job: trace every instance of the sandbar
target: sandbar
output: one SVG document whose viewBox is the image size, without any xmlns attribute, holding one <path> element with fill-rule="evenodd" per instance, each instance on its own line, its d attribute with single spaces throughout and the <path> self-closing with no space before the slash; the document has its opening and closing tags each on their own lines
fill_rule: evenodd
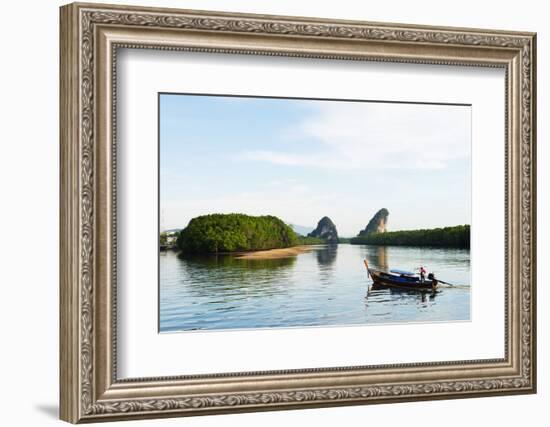
<svg viewBox="0 0 550 427">
<path fill-rule="evenodd" d="M 302 246 L 297 246 L 286 248 L 247 252 L 243 253 L 236 257 L 238 259 L 271 259 L 286 258 L 296 256 L 302 253 L 308 252 L 314 249 L 314 245 L 300 245 Z"/>
</svg>

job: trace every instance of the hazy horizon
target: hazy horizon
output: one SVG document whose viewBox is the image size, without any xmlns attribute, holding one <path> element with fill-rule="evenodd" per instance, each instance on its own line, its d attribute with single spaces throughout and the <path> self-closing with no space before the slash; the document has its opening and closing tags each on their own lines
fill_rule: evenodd
<svg viewBox="0 0 550 427">
<path fill-rule="evenodd" d="M 300 229 L 307 229 L 312 231 L 316 228 L 317 224 L 311 225 L 295 224 L 284 220 L 284 218 L 279 218 L 282 220 L 288 225 L 293 227 L 298 234 L 306 235 L 308 233 L 300 233 Z M 180 230 L 184 229 L 188 224 L 182 227 L 166 228 L 165 229 L 161 228 L 159 232 L 171 232 L 176 230 Z M 352 235 L 344 235 L 338 230 L 339 237 L 347 238 L 356 237 L 360 229 L 356 233 Z M 469 223 L 465 223 L 463 224 L 449 224 L 442 226 L 437 227 L 450 227 L 464 225 L 472 225 Z M 387 231 L 405 231 L 412 230 L 414 229 L 390 229 Z M 225 214 L 239 213 L 237 212 L 225 212 Z M 220 212 L 212 212 L 212 214 L 217 214 Z M 339 225 L 335 224 L 337 230 Z M 295 229 L 296 226 L 299 229 Z M 436 226 L 431 228 L 437 228 Z M 365 226 L 369 223 L 367 222 Z M 413 230 L 418 230 L 417 228 Z"/>
<path fill-rule="evenodd" d="M 332 101 L 161 94 L 160 99 L 160 230 L 184 228 L 192 217 L 214 213 L 242 213 L 250 215 L 275 215 L 290 224 L 313 228 L 324 215 L 331 218 L 341 236 L 354 237 L 381 207 L 389 210 L 388 231 L 439 227 L 470 224 L 470 181 L 471 119 L 469 106 Z"/>
</svg>

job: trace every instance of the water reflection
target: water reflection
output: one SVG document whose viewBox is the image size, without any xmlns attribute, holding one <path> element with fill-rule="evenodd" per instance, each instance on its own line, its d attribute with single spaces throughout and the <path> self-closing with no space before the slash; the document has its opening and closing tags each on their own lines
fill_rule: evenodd
<svg viewBox="0 0 550 427">
<path fill-rule="evenodd" d="M 170 250 L 160 256 L 160 331 L 205 330 L 283 327 L 290 326 L 318 326 L 402 322 L 466 320 L 470 318 L 469 251 L 422 248 L 408 248 L 341 244 L 315 246 L 312 250 L 294 257 L 274 259 L 242 259 L 229 255 L 191 257 L 178 255 Z M 385 269 L 395 268 L 412 269 L 419 265 L 425 265 L 443 279 L 463 286 L 438 290 L 435 294 L 407 290 L 381 289 L 372 285 L 363 264 L 365 257 L 374 268 Z"/>
<path fill-rule="evenodd" d="M 297 262 L 295 257 L 272 259 L 242 259 L 237 256 L 227 254 L 205 255 L 201 256 L 178 254 L 178 268 L 181 273 L 179 278 L 174 284 L 190 298 L 194 298 L 201 303 L 220 305 L 230 302 L 239 301 L 259 297 L 265 298 L 280 293 L 282 284 L 286 283 L 286 279 L 289 269 Z"/>
<path fill-rule="evenodd" d="M 316 255 L 317 261 L 320 267 L 320 268 L 324 268 L 329 267 L 335 263 L 337 257 L 338 249 L 338 245 L 334 244 L 330 245 L 326 245 L 316 249 Z"/>
<path fill-rule="evenodd" d="M 329 286 L 333 279 L 334 271 L 334 266 L 337 259 L 338 248 L 338 244 L 333 244 L 329 245 L 325 245 L 315 248 L 315 251 L 319 274 L 319 281 L 322 286 Z"/>
<path fill-rule="evenodd" d="M 176 256 L 187 265 L 195 265 L 197 268 L 204 267 L 210 268 L 215 267 L 233 267 L 244 268 L 248 270 L 269 269 L 273 269 L 281 267 L 289 267 L 297 261 L 295 257 L 269 259 L 243 259 L 233 255 L 227 254 L 197 255 L 192 255 L 180 253 Z"/>
<path fill-rule="evenodd" d="M 421 302 L 434 301 L 440 290 L 415 290 L 395 288 L 377 284 L 371 284 L 365 297 L 366 301 L 370 298 L 376 298 L 382 295 L 390 296 L 394 300 L 420 300 Z"/>
<path fill-rule="evenodd" d="M 388 269 L 387 252 L 387 247 L 385 246 L 379 246 L 376 251 L 377 256 L 375 262 L 376 260 L 376 263 L 381 269 L 386 270 Z"/>
</svg>

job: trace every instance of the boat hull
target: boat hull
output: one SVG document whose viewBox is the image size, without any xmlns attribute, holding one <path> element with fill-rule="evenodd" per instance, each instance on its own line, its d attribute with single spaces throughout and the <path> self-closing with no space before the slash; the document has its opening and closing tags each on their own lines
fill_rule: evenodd
<svg viewBox="0 0 550 427">
<path fill-rule="evenodd" d="M 369 268 L 369 274 L 375 285 L 382 287 L 389 287 L 401 289 L 425 291 L 430 290 L 435 290 L 438 284 L 436 280 L 426 280 L 422 282 L 417 278 L 393 275 L 382 271 L 373 270 Z"/>
</svg>

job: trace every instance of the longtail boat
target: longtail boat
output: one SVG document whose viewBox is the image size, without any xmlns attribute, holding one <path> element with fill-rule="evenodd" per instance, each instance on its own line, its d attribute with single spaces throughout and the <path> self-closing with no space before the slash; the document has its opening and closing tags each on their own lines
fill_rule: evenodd
<svg viewBox="0 0 550 427">
<path fill-rule="evenodd" d="M 435 277 L 433 273 L 429 274 L 427 279 L 422 280 L 420 276 L 412 272 L 394 269 L 388 271 L 378 270 L 370 268 L 366 259 L 365 258 L 364 263 L 368 273 L 372 280 L 374 285 L 381 287 L 386 287 L 410 290 L 417 290 L 421 291 L 434 290 L 437 288 L 439 282 Z"/>
</svg>

